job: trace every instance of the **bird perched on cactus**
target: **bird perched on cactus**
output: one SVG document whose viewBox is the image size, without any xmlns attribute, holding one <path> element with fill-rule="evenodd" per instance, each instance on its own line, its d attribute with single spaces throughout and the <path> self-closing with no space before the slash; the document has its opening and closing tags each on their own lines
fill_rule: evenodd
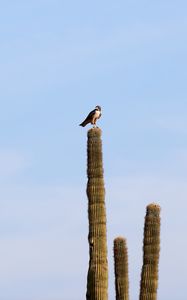
<svg viewBox="0 0 187 300">
<path fill-rule="evenodd" d="M 96 122 L 101 116 L 101 107 L 98 105 L 97 105 L 94 110 L 91 111 L 86 118 L 81 124 L 78 124 L 83 127 L 84 127 L 89 123 L 90 123 L 94 126 L 92 127 L 96 127 Z"/>
</svg>

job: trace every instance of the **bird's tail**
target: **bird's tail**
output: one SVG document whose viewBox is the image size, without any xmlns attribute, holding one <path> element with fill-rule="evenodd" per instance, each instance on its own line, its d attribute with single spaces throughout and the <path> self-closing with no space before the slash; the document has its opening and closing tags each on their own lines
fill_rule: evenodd
<svg viewBox="0 0 187 300">
<path fill-rule="evenodd" d="M 89 122 L 85 120 L 86 121 L 84 121 L 80 124 L 78 125 L 84 127 L 89 123 Z"/>
</svg>

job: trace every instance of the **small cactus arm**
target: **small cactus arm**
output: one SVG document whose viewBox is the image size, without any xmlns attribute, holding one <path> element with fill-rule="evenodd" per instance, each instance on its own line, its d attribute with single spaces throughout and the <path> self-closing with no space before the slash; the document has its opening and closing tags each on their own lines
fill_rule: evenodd
<svg viewBox="0 0 187 300">
<path fill-rule="evenodd" d="M 89 232 L 88 238 L 89 246 L 89 266 L 87 278 L 87 287 L 86 300 L 108 300 L 108 273 L 107 250 L 106 223 L 105 195 L 104 181 L 103 176 L 102 146 L 101 135 L 101 129 L 97 128 L 93 128 L 88 131 L 87 156 L 87 173 L 88 179 L 87 186 L 88 208 Z"/>
<path fill-rule="evenodd" d="M 114 260 L 115 280 L 116 300 L 129 300 L 129 288 L 128 269 L 128 256 L 126 240 L 122 237 L 116 237 L 114 241 Z"/>
<path fill-rule="evenodd" d="M 145 219 L 144 229 L 143 252 L 143 263 L 141 275 L 140 291 L 140 295 L 139 300 L 157 300 L 158 276 L 158 266 L 159 262 L 160 244 L 160 206 L 154 203 L 147 206 L 147 209 Z"/>
</svg>

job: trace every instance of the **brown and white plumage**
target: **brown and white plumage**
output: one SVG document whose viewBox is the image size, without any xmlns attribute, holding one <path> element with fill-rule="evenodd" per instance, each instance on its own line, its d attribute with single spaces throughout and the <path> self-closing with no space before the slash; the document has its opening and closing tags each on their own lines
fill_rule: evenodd
<svg viewBox="0 0 187 300">
<path fill-rule="evenodd" d="M 97 105 L 94 110 L 91 111 L 86 118 L 81 124 L 78 124 L 83 127 L 84 127 L 89 123 L 93 124 L 92 125 L 96 126 L 96 122 L 101 116 L 101 107 Z"/>
</svg>

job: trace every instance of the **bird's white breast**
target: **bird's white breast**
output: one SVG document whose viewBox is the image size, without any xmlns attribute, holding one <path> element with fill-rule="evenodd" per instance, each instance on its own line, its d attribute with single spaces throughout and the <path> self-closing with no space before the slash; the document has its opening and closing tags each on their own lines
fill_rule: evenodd
<svg viewBox="0 0 187 300">
<path fill-rule="evenodd" d="M 101 114 L 102 113 L 98 110 L 96 110 L 95 115 L 96 118 L 99 118 Z"/>
</svg>

